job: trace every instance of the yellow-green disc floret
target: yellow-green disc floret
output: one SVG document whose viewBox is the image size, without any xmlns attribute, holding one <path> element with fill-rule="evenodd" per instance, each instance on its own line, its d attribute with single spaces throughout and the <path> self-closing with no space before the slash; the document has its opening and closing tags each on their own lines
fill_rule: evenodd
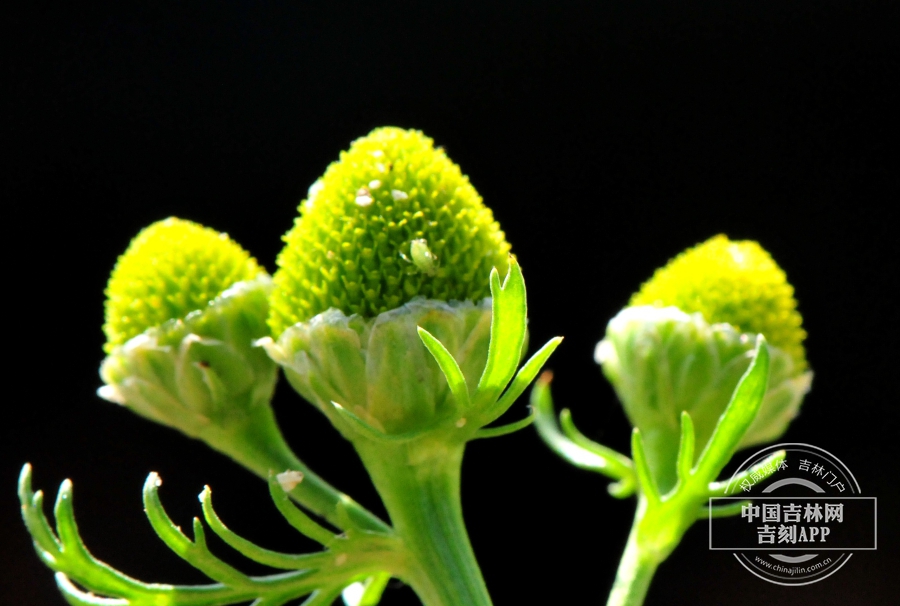
<svg viewBox="0 0 900 606">
<path fill-rule="evenodd" d="M 385 126 L 354 142 L 310 189 L 309 194 L 299 207 L 300 215 L 284 238 L 286 245 L 278 257 L 269 320 L 274 338 L 291 326 L 332 308 L 369 318 L 400 306 L 417 296 L 441 300 L 476 300 L 490 295 L 488 275 L 495 266 L 502 274 L 506 271 L 509 246 L 492 213 L 457 165 L 422 132 Z"/>
<path fill-rule="evenodd" d="M 202 308 L 235 283 L 257 277 L 263 271 L 249 254 L 225 234 L 192 222 L 172 217 L 155 223 L 145 228 L 133 239 L 125 253 L 119 258 L 109 280 L 106 292 L 104 331 L 108 340 L 104 348 L 108 352 L 150 328 L 172 319 L 182 318 L 191 312 Z"/>
<path fill-rule="evenodd" d="M 745 333 L 762 333 L 772 346 L 780 348 L 793 358 L 796 372 L 804 371 L 806 364 L 803 343 L 806 335 L 794 296 L 794 289 L 787 281 L 785 273 L 758 243 L 751 241 L 732 241 L 723 235 L 718 235 L 705 242 L 683 252 L 654 274 L 631 299 L 630 305 L 674 306 L 688 313 L 701 313 L 709 323 L 726 323 Z"/>
</svg>

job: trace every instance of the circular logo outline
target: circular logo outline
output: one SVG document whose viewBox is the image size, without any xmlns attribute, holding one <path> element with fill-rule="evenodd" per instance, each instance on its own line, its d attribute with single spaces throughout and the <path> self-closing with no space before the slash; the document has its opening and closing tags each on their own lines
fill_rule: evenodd
<svg viewBox="0 0 900 606">
<path fill-rule="evenodd" d="M 805 453 L 830 463 L 839 471 L 848 485 L 851 494 L 860 495 L 861 490 L 855 476 L 839 458 L 822 448 L 810 444 L 798 442 L 788 442 L 768 446 L 756 452 L 744 460 L 730 478 L 724 495 L 736 494 L 741 486 L 736 484 L 737 476 L 764 460 L 773 453 L 783 450 L 787 453 Z M 783 586 L 803 586 L 815 583 L 829 577 L 839 570 L 849 561 L 853 554 L 848 550 L 842 552 L 833 560 L 802 577 L 784 576 L 754 564 L 746 553 L 736 551 L 732 554 L 740 564 L 753 575 L 768 582 Z M 827 492 L 817 484 L 803 478 L 792 477 L 780 480 L 767 486 L 762 490 L 763 494 L 791 485 L 801 485 L 823 495 Z M 777 553 L 767 554 L 774 559 L 790 564 L 799 564 L 818 556 L 818 554 L 805 554 L 811 556 L 783 556 L 773 549 Z"/>
</svg>

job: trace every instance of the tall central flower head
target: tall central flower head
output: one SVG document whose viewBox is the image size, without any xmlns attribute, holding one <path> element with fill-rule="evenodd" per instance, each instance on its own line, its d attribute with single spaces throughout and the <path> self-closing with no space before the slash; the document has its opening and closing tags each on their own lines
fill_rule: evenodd
<svg viewBox="0 0 900 606">
<path fill-rule="evenodd" d="M 768 342 L 771 362 L 767 393 L 755 420 L 742 439 L 742 448 L 779 438 L 797 413 L 811 382 L 802 342 L 806 336 L 791 285 L 770 255 L 755 241 L 732 241 L 721 234 L 678 255 L 651 277 L 632 298 L 630 304 L 609 322 L 605 338 L 598 344 L 595 357 L 616 391 L 632 424 L 639 428 L 648 443 L 648 459 L 662 488 L 674 483 L 674 457 L 679 441 L 679 417 L 684 410 L 692 416 L 699 446 L 706 443 L 745 369 L 749 366 L 756 334 L 763 334 Z"/>
<path fill-rule="evenodd" d="M 310 189 L 308 197 L 299 207 L 300 216 L 284 238 L 286 245 L 278 258 L 269 319 L 273 340 L 266 345 L 270 355 L 284 367 L 290 383 L 308 400 L 318 406 L 347 437 L 352 433 L 345 412 L 379 432 L 394 434 L 419 431 L 448 422 L 458 422 L 462 414 L 442 372 L 419 338 L 418 326 L 438 338 L 457 362 L 470 385 L 475 386 L 487 360 L 491 318 L 489 275 L 495 267 L 502 275 L 507 272 L 509 244 L 490 210 L 461 171 L 432 140 L 418 131 L 385 127 L 355 141 Z"/>
<path fill-rule="evenodd" d="M 269 322 L 275 337 L 287 328 L 332 308 L 369 318 L 398 307 L 416 297 L 448 301 L 478 300 L 490 295 L 488 277 L 494 266 L 505 275 L 509 246 L 492 213 L 457 165 L 420 132 L 385 126 L 354 142 L 310 189 L 308 198 L 300 204 L 300 216 L 284 238 L 286 246 L 279 256 Z"/>
</svg>

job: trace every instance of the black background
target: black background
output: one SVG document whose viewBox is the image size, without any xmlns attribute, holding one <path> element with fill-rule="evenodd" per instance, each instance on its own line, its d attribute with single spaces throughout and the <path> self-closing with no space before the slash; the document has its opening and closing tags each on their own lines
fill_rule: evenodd
<svg viewBox="0 0 900 606">
<path fill-rule="evenodd" d="M 897 104 L 887 95 L 898 74 L 897 11 L 874 3 L 825 1 L 609 2 L 390 3 L 249 3 L 30 3 L 27 11 L 4 9 L 3 165 L 6 341 L 0 479 L 0 578 L 5 604 L 62 605 L 49 573 L 34 556 L 17 513 L 13 487 L 22 462 L 34 463 L 36 485 L 52 493 L 65 476 L 75 480 L 76 508 L 86 542 L 97 556 L 146 581 L 193 582 L 204 580 L 157 541 L 141 512 L 140 489 L 147 472 L 159 471 L 165 482 L 160 496 L 177 522 L 185 525 L 200 509 L 195 497 L 204 484 L 212 485 L 220 514 L 234 529 L 273 548 L 298 548 L 257 479 L 201 445 L 98 399 L 103 289 L 112 264 L 141 226 L 173 214 L 226 231 L 270 269 L 305 190 L 349 142 L 381 124 L 420 128 L 446 148 L 494 210 L 524 268 L 529 292 L 532 347 L 559 333 L 567 339 L 551 360 L 557 405 L 571 407 L 583 432 L 625 451 L 629 426 L 591 356 L 605 325 L 652 270 L 684 248 L 719 233 L 759 240 L 790 275 L 804 315 L 814 388 L 784 439 L 815 444 L 837 455 L 853 470 L 865 494 L 879 497 L 879 551 L 859 553 L 835 576 L 805 588 L 782 588 L 753 578 L 729 556 L 706 550 L 706 528 L 695 526 L 658 573 L 646 604 L 885 604 L 897 591 L 897 347 L 896 260 L 897 142 L 890 130 Z M 496 604 L 604 603 L 634 508 L 607 496 L 604 479 L 562 464 L 528 429 L 514 436 L 470 445 L 465 463 L 462 498 L 472 540 Z M 289 440 L 311 466 L 371 508 L 379 502 L 351 450 L 316 412 L 282 383 L 274 404 Z M 383 603 L 416 604 L 411 591 L 396 586 Z"/>
</svg>

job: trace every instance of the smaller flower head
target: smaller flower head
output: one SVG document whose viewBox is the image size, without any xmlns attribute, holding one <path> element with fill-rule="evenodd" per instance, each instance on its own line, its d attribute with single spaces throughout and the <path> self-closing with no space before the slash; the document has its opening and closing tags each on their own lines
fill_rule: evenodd
<svg viewBox="0 0 900 606">
<path fill-rule="evenodd" d="M 172 217 L 155 223 L 142 230 L 132 241 L 124 254 L 120 256 L 112 273 L 106 291 L 104 331 L 108 339 L 103 349 L 108 353 L 149 328 L 159 326 L 169 320 L 184 318 L 190 312 L 204 308 L 220 294 L 237 282 L 253 279 L 265 272 L 250 255 L 226 235 L 192 222 Z"/>
<path fill-rule="evenodd" d="M 755 419 L 742 437 L 740 448 L 779 438 L 797 413 L 811 382 L 802 343 L 805 335 L 791 288 L 784 273 L 757 243 L 748 241 L 732 242 L 721 234 L 677 256 L 645 283 L 626 308 L 608 323 L 606 337 L 599 343 L 594 356 L 615 389 L 631 422 L 646 436 L 648 460 L 660 487 L 670 488 L 675 482 L 674 462 L 679 442 L 679 421 L 682 410 L 691 414 L 698 444 L 705 446 L 750 361 L 757 333 L 766 336 L 770 357 L 768 388 Z"/>
<path fill-rule="evenodd" d="M 727 323 L 739 332 L 765 335 L 770 345 L 783 350 L 793 358 L 797 374 L 806 369 L 803 341 L 806 335 L 794 296 L 794 289 L 787 281 L 785 273 L 758 243 L 751 241 L 732 241 L 723 235 L 718 235 L 705 242 L 683 252 L 657 271 L 631 299 L 630 306 L 651 305 L 657 307 L 674 306 L 687 313 L 700 313 L 710 324 Z"/>
<path fill-rule="evenodd" d="M 263 435 L 274 441 L 280 438 L 269 406 L 278 374 L 276 365 L 255 341 L 268 335 L 267 316 L 271 279 L 249 254 L 224 234 L 185 220 L 169 217 L 142 230 L 119 259 L 108 283 L 106 309 L 107 356 L 99 369 L 104 384 L 98 391 L 99 397 L 125 406 L 142 416 L 177 429 L 246 464 L 247 443 Z"/>
</svg>

